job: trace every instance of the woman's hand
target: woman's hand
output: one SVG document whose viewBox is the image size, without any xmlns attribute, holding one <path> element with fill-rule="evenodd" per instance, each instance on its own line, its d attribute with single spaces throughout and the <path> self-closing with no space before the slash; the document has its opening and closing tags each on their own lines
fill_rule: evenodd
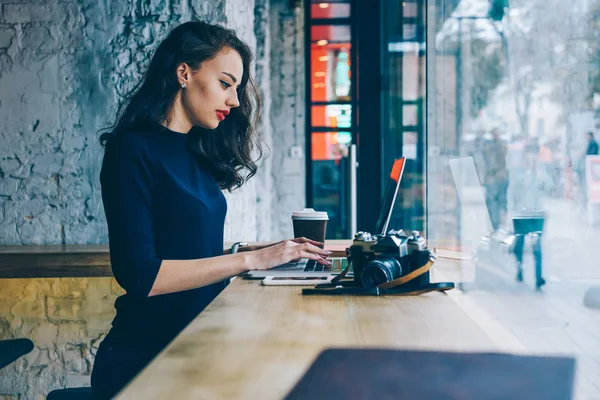
<svg viewBox="0 0 600 400">
<path fill-rule="evenodd" d="M 248 253 L 251 258 L 250 265 L 252 265 L 252 269 L 269 269 L 282 264 L 305 258 L 313 260 L 325 266 L 330 266 L 331 262 L 326 259 L 332 252 L 320 248 L 321 243 L 305 238 L 298 238 L 291 240 L 286 240 Z"/>
<path fill-rule="evenodd" d="M 279 241 L 281 242 L 277 242 L 264 245 L 255 245 L 243 247 L 239 249 L 240 252 L 249 251 L 254 251 L 259 250 L 279 244 L 284 241 Z M 290 239 L 289 240 L 299 244 L 304 243 L 309 243 L 315 246 L 322 248 L 324 247 L 324 243 L 309 239 L 305 237 Z"/>
</svg>

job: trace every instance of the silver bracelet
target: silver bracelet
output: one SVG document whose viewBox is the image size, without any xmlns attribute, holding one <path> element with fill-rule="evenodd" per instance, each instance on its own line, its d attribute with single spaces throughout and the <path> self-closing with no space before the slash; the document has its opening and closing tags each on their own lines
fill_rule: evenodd
<svg viewBox="0 0 600 400">
<path fill-rule="evenodd" d="M 230 254 L 236 254 L 238 251 L 240 247 L 244 247 L 248 246 L 248 243 L 242 242 L 237 242 L 233 244 L 230 249 Z"/>
</svg>

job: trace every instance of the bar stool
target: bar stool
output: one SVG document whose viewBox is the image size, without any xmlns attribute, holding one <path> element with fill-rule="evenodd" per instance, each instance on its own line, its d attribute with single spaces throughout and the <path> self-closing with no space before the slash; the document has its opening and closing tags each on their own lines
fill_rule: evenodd
<svg viewBox="0 0 600 400">
<path fill-rule="evenodd" d="M 0 340 L 0 369 L 12 363 L 22 356 L 27 354 L 33 350 L 35 344 L 30 339 L 24 338 Z M 54 390 L 47 395 L 46 400 L 91 400 L 92 396 L 91 387 L 83 387 L 81 388 L 71 388 Z"/>
<path fill-rule="evenodd" d="M 14 339 L 0 340 L 0 369 L 10 364 L 15 361 L 22 356 L 32 351 L 34 347 L 34 343 L 30 339 L 22 338 Z"/>
<path fill-rule="evenodd" d="M 54 390 L 47 395 L 46 400 L 93 400 L 92 392 L 90 387 L 80 387 L 78 388 L 70 388 L 60 389 Z"/>
</svg>

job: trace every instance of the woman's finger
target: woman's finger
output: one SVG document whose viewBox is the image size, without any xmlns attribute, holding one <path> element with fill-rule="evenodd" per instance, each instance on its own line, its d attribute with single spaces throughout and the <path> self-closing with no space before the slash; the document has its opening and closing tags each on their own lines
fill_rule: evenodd
<svg viewBox="0 0 600 400">
<path fill-rule="evenodd" d="M 300 251 L 301 258 L 305 258 L 313 260 L 323 265 L 330 266 L 333 264 L 328 260 L 324 258 L 317 254 L 306 252 L 308 251 Z"/>
<path fill-rule="evenodd" d="M 324 243 L 320 242 L 319 242 L 311 239 L 307 240 L 312 244 L 320 248 L 323 248 L 324 247 Z"/>
<path fill-rule="evenodd" d="M 299 243 L 309 243 L 314 245 L 318 247 L 323 247 L 324 243 L 314 240 L 306 238 L 307 237 L 300 237 L 302 238 L 297 238 L 293 239 L 294 242 Z"/>
<path fill-rule="evenodd" d="M 323 249 L 317 246 L 313 245 L 309 243 L 304 243 L 303 245 L 302 243 L 303 250 L 308 251 L 312 253 L 316 253 L 324 256 L 328 256 L 332 254 L 332 252 L 328 250 Z"/>
</svg>

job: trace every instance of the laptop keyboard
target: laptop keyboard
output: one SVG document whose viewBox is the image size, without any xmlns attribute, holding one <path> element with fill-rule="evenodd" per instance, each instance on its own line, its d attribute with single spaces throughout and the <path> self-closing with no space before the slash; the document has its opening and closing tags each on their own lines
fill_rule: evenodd
<svg viewBox="0 0 600 400">
<path fill-rule="evenodd" d="M 328 271 L 332 271 L 332 266 L 326 266 L 316 262 L 316 261 L 312 260 L 308 260 L 303 270 L 305 272 L 309 272 L 316 271 L 314 272 Z M 335 265 L 335 263 L 341 261 L 337 259 L 333 259 L 331 260 Z"/>
<path fill-rule="evenodd" d="M 303 270 L 303 271 L 307 272 L 318 271 L 323 271 L 323 265 L 317 263 L 316 261 L 312 260 L 308 260 Z"/>
<path fill-rule="evenodd" d="M 302 259 L 301 261 L 296 262 L 292 262 L 284 264 L 275 267 L 273 268 L 282 271 L 309 272 L 323 272 L 321 271 L 330 272 L 338 272 L 342 270 L 346 267 L 347 262 L 346 258 L 333 257 L 328 259 L 332 262 L 332 266 L 325 266 L 320 264 L 313 260 Z"/>
</svg>

